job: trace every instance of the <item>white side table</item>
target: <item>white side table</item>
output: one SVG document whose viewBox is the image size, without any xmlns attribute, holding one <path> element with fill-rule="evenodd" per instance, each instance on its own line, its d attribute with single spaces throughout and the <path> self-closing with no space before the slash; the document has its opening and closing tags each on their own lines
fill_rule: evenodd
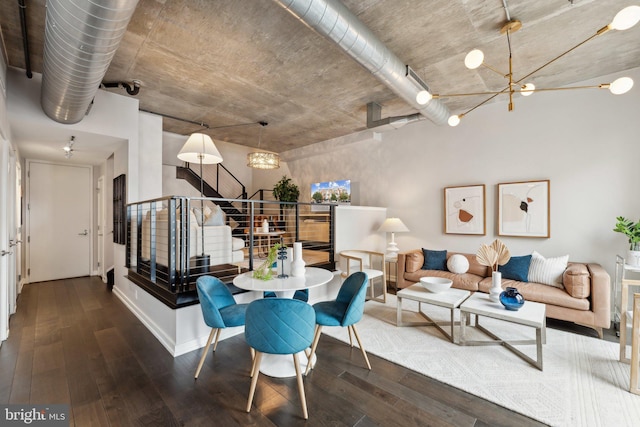
<svg viewBox="0 0 640 427">
<path fill-rule="evenodd" d="M 635 288 L 636 292 L 640 287 L 640 280 L 627 278 L 627 274 L 640 274 L 640 267 L 631 266 L 625 263 L 625 259 L 618 255 L 616 258 L 616 274 L 614 284 L 614 324 L 619 318 L 618 328 L 620 339 L 620 352 L 619 361 L 626 363 L 630 363 L 630 358 L 626 357 L 627 337 L 627 331 L 631 326 L 632 315 L 630 315 L 629 298 L 629 292 L 630 288 Z"/>
</svg>

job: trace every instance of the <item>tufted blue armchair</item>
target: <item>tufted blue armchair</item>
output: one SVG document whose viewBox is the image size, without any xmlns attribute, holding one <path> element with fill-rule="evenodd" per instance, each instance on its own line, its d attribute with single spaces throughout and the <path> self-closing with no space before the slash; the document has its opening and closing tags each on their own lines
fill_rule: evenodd
<svg viewBox="0 0 640 427">
<path fill-rule="evenodd" d="M 356 272 L 347 277 L 339 291 L 336 300 L 332 301 L 319 302 L 313 305 L 316 316 L 316 323 L 315 334 L 312 346 L 310 359 L 313 358 L 321 333 L 322 326 L 337 326 L 348 327 L 350 344 L 353 348 L 352 333 L 355 335 L 368 368 L 371 371 L 371 367 L 366 352 L 362 344 L 356 329 L 355 324 L 360 321 L 363 315 L 368 279 L 367 273 L 362 272 Z M 312 364 L 309 362 L 305 374 L 308 374 Z"/>
<path fill-rule="evenodd" d="M 225 284 L 217 278 L 212 276 L 201 276 L 196 283 L 196 287 L 204 320 L 206 325 L 212 328 L 194 377 L 197 379 L 204 362 L 212 340 L 215 334 L 215 340 L 213 351 L 216 351 L 217 345 L 221 330 L 226 327 L 243 326 L 245 323 L 245 313 L 249 304 L 237 304 L 233 296 Z"/>
<path fill-rule="evenodd" d="M 302 376 L 297 354 L 310 346 L 313 339 L 315 320 L 315 313 L 313 308 L 306 303 L 295 299 L 285 298 L 265 298 L 251 302 L 246 312 L 245 339 L 249 346 L 255 350 L 255 356 L 252 369 L 252 379 L 246 411 L 250 412 L 258 377 L 263 353 L 276 354 L 292 354 L 294 362 L 300 397 L 304 418 L 308 419 L 308 414 Z"/>
</svg>

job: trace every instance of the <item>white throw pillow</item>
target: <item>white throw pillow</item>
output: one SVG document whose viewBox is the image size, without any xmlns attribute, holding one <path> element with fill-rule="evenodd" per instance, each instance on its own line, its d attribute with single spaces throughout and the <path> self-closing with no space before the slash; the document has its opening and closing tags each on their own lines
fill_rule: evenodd
<svg viewBox="0 0 640 427">
<path fill-rule="evenodd" d="M 450 256 L 447 262 L 447 269 L 451 272 L 457 274 L 463 274 L 467 272 L 469 268 L 469 262 L 467 258 L 463 255 L 459 254 L 455 254 Z"/>
<path fill-rule="evenodd" d="M 569 255 L 552 258 L 546 258 L 537 252 L 533 251 L 530 265 L 528 273 L 528 282 L 535 282 L 556 287 L 563 289 L 562 279 L 563 274 L 567 267 Z"/>
<path fill-rule="evenodd" d="M 223 210 L 219 206 L 215 205 L 212 210 L 208 205 L 205 205 L 203 213 L 204 213 L 204 226 L 216 226 L 225 225 L 225 216 Z M 202 226 L 202 216 L 201 212 L 199 208 L 192 208 L 195 215 L 198 226 Z"/>
</svg>

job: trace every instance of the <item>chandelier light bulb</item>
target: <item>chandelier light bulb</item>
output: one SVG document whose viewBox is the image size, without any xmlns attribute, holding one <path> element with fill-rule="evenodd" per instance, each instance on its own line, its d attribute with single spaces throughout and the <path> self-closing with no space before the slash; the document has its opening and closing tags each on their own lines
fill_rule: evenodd
<svg viewBox="0 0 640 427">
<path fill-rule="evenodd" d="M 482 65 L 484 59 L 484 55 L 482 51 L 478 49 L 474 49 L 467 54 L 464 61 L 465 65 L 468 69 L 475 69 Z"/>
<path fill-rule="evenodd" d="M 636 25 L 640 20 L 640 6 L 635 5 L 624 8 L 617 13 L 611 23 L 608 27 L 612 29 L 621 30 L 625 30 L 630 28 Z"/>
<path fill-rule="evenodd" d="M 622 77 L 615 80 L 609 85 L 609 89 L 611 93 L 616 95 L 623 94 L 627 92 L 632 88 L 634 83 L 632 79 L 628 77 Z"/>
<path fill-rule="evenodd" d="M 432 94 L 425 90 L 420 90 L 416 96 L 416 102 L 421 105 L 424 105 L 428 103 L 432 98 Z"/>
<path fill-rule="evenodd" d="M 531 83 L 527 83 L 521 87 L 521 92 L 522 96 L 529 96 L 533 93 L 535 89 L 535 85 Z"/>
<path fill-rule="evenodd" d="M 460 122 L 460 116 L 458 115 L 453 115 L 449 117 L 448 122 L 449 126 L 453 127 L 457 126 Z"/>
</svg>

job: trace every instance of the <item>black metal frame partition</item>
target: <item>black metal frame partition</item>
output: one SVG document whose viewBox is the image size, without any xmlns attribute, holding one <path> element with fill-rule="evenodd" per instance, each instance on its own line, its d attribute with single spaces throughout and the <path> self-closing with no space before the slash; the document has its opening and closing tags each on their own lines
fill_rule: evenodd
<svg viewBox="0 0 640 427">
<path fill-rule="evenodd" d="M 130 272 L 136 272 L 138 280 L 145 280 L 156 286 L 165 287 L 166 291 L 175 294 L 194 291 L 193 284 L 199 273 L 193 274 L 191 263 L 190 240 L 189 212 L 192 206 L 199 206 L 201 199 L 219 205 L 238 205 L 247 219 L 247 224 L 243 224 L 236 228 L 244 229 L 238 236 L 244 236 L 249 254 L 255 254 L 254 240 L 256 232 L 255 219 L 260 218 L 266 209 L 277 211 L 293 212 L 295 216 L 293 235 L 296 242 L 303 238 L 300 231 L 300 213 L 308 203 L 290 203 L 273 201 L 238 199 L 228 199 L 171 196 L 128 204 L 126 211 L 126 248 L 125 263 Z M 335 230 L 335 205 L 330 205 L 328 220 L 328 243 L 322 245 L 320 250 L 328 253 L 327 265 L 334 266 Z M 158 236 L 158 211 L 167 208 L 167 229 L 166 236 Z M 158 263 L 157 257 L 158 241 L 162 238 L 166 238 L 167 255 L 166 266 Z M 253 270 L 254 257 L 249 255 L 248 264 L 248 270 Z M 143 252 L 143 243 L 148 249 L 148 260 Z M 143 242 L 142 237 L 148 232 L 148 240 Z M 143 227 L 149 228 L 143 232 Z M 264 208 L 268 204 L 271 208 Z M 145 215 L 147 220 L 145 225 Z"/>
</svg>

